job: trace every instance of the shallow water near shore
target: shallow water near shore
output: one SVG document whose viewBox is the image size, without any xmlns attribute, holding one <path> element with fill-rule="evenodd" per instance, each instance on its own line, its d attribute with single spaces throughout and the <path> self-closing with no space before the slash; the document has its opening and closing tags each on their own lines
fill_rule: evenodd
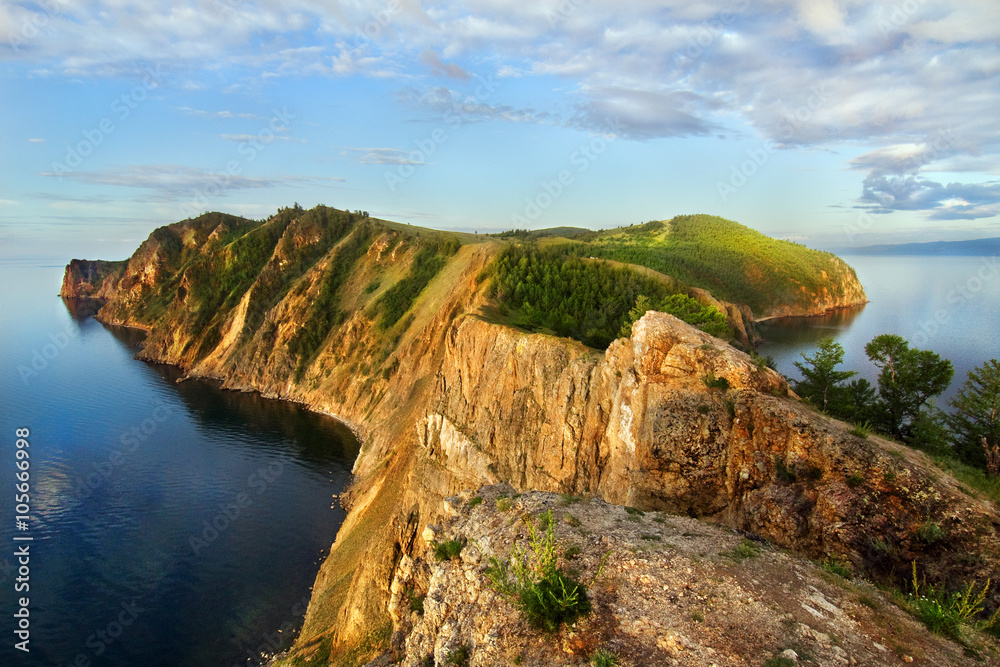
<svg viewBox="0 0 1000 667">
<path fill-rule="evenodd" d="M 249 657 L 287 645 L 304 613 L 314 578 L 345 514 L 331 499 L 346 486 L 359 444 L 345 425 L 294 404 L 219 389 L 213 382 L 177 381 L 179 370 L 132 359 L 143 332 L 99 324 L 85 303 L 65 303 L 58 297 L 63 265 L 56 262 L 0 261 L 0 287 L 6 314 L 0 332 L 3 453 L 0 457 L 1 521 L 0 526 L 0 605 L 5 617 L 0 655 L 1 665 L 214 666 L 246 665 Z M 15 428 L 30 428 L 30 511 L 27 531 L 18 531 L 14 520 Z M 30 653 L 16 651 L 13 615 L 19 596 L 30 598 Z M 30 544 L 29 591 L 16 592 L 15 545 Z M 14 536 L 33 539 L 15 543 Z"/>
</svg>

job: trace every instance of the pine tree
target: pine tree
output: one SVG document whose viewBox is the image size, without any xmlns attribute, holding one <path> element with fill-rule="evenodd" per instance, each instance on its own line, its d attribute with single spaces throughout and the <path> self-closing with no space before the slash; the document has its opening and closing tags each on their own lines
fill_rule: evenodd
<svg viewBox="0 0 1000 667">
<path fill-rule="evenodd" d="M 885 431 L 902 440 L 907 440 L 911 424 L 920 417 L 921 409 L 929 399 L 942 393 L 948 386 L 954 373 L 951 362 L 928 350 L 911 349 L 908 342 L 898 335 L 884 334 L 876 337 L 866 345 L 866 355 L 881 370 L 878 377 L 879 395 L 879 424 Z"/>
<path fill-rule="evenodd" d="M 857 373 L 853 371 L 836 371 L 836 367 L 843 363 L 844 349 L 831 335 L 821 340 L 816 353 L 812 358 L 802 354 L 805 364 L 797 361 L 793 363 L 803 375 L 804 379 L 795 383 L 795 391 L 802 397 L 810 400 L 824 411 L 838 398 L 843 389 L 841 383 Z"/>
<path fill-rule="evenodd" d="M 994 358 L 969 372 L 967 380 L 957 394 L 950 402 L 954 411 L 947 419 L 948 424 L 954 435 L 954 444 L 955 452 L 962 461 L 978 467 L 986 467 L 987 457 L 984 447 L 988 450 L 1000 445 L 1000 363 Z"/>
</svg>

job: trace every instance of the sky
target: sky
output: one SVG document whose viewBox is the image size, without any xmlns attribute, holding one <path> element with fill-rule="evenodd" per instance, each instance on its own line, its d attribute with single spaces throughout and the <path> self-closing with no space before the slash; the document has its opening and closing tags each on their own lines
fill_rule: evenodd
<svg viewBox="0 0 1000 667">
<path fill-rule="evenodd" d="M 480 232 L 568 225 L 600 229 L 693 213 L 721 215 L 771 235 L 822 248 L 1000 236 L 1000 8 L 996 0 L 863 2 L 831 0 L 646 1 L 563 0 L 439 2 L 424 0 L 143 0 L 0 1 L 0 257 L 126 258 L 155 227 L 215 210 L 263 219 L 283 206 L 325 204 L 422 226 Z"/>
</svg>

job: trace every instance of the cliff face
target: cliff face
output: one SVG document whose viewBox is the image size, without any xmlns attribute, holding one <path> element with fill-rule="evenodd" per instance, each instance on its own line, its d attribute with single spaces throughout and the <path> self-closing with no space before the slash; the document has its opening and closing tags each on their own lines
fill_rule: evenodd
<svg viewBox="0 0 1000 667">
<path fill-rule="evenodd" d="M 772 318 L 822 315 L 835 310 L 863 305 L 868 302 L 864 289 L 857 277 L 855 270 L 838 257 L 830 256 L 831 271 L 821 270 L 814 287 L 799 285 L 796 290 L 796 302 L 792 303 L 775 304 L 759 317 L 758 321 Z"/>
<path fill-rule="evenodd" d="M 97 261 L 74 259 L 67 265 L 59 295 L 65 298 L 83 298 L 108 299 L 117 293 L 118 285 L 126 265 L 125 261 L 115 262 L 98 260 Z"/>
<path fill-rule="evenodd" d="M 364 444 L 354 467 L 356 481 L 341 501 L 350 512 L 320 573 L 294 655 L 321 657 L 385 647 L 392 627 L 388 601 L 402 574 L 399 566 L 426 546 L 423 528 L 445 516 L 444 499 L 466 489 L 505 481 L 521 492 L 532 489 L 592 495 L 614 503 L 696 517 L 743 530 L 809 557 L 833 557 L 871 575 L 888 577 L 909 571 L 910 560 L 918 560 L 929 581 L 946 583 L 1000 576 L 997 514 L 991 505 L 972 499 L 921 455 L 875 438 L 865 441 L 847 433 L 845 425 L 817 415 L 788 396 L 785 380 L 732 347 L 666 314 L 650 312 L 633 326 L 632 337 L 616 340 L 604 354 L 567 339 L 524 333 L 482 318 L 486 287 L 479 277 L 497 251 L 497 244 L 467 244 L 450 257 L 414 299 L 405 317 L 385 328 L 377 318 L 382 299 L 411 274 L 424 239 L 362 219 L 322 219 L 311 213 L 255 223 L 197 219 L 159 230 L 130 259 L 99 314 L 100 320 L 150 329 L 142 357 L 182 366 L 190 375 L 220 378 L 225 386 L 298 401 L 343 419 L 359 433 Z M 292 354 L 308 324 L 321 321 L 330 329 L 308 353 Z M 930 544 L 919 537 L 932 522 L 947 538 Z M 77 284 L 80 293 L 105 289 Z"/>
</svg>

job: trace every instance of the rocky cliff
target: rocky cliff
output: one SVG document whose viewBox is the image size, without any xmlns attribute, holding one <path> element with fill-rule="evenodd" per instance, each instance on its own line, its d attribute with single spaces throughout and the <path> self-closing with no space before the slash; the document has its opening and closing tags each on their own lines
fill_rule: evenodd
<svg viewBox="0 0 1000 667">
<path fill-rule="evenodd" d="M 335 211 L 286 212 L 269 220 L 197 219 L 159 230 L 130 259 L 97 317 L 150 330 L 142 357 L 179 365 L 191 375 L 219 378 L 228 387 L 299 401 L 350 423 L 363 440 L 351 490 L 342 499 L 349 513 L 318 576 L 305 624 L 290 658 L 349 665 L 385 651 L 394 626 L 389 602 L 407 563 L 427 545 L 423 529 L 446 516 L 444 499 L 485 484 L 507 483 L 519 491 L 538 490 L 594 496 L 612 503 L 694 517 L 745 531 L 805 557 L 832 558 L 874 578 L 899 579 L 915 559 L 929 580 L 948 585 L 1000 576 L 999 519 L 993 506 L 970 497 L 923 456 L 876 438 L 864 440 L 847 433 L 845 425 L 814 413 L 789 395 L 785 380 L 725 343 L 665 314 L 649 312 L 603 353 L 568 339 L 516 330 L 482 316 L 489 299 L 483 271 L 497 252 L 497 242 L 470 242 L 442 259 L 435 274 L 413 288 L 421 261 L 436 236 Z M 409 294 L 404 317 L 387 321 L 388 305 Z M 931 542 L 921 537 L 932 523 L 945 538 Z M 78 294 L 106 289 L 79 284 Z"/>
<path fill-rule="evenodd" d="M 830 256 L 831 271 L 820 271 L 816 282 L 810 287 L 798 285 L 796 290 L 803 298 L 797 303 L 782 303 L 774 305 L 756 318 L 757 321 L 785 317 L 819 316 L 836 310 L 864 305 L 869 301 L 861 284 L 857 279 L 854 269 L 838 257 Z"/>
<path fill-rule="evenodd" d="M 63 281 L 60 291 L 60 296 L 67 298 L 79 298 L 108 299 L 117 293 L 118 287 L 127 262 L 123 261 L 83 260 L 74 258 L 66 267 Z"/>
</svg>

